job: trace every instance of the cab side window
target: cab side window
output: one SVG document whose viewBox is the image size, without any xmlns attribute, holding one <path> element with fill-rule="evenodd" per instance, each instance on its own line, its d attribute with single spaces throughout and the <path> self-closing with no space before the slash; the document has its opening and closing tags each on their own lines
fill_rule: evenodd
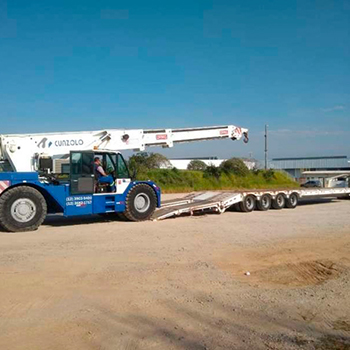
<svg viewBox="0 0 350 350">
<path fill-rule="evenodd" d="M 117 156 L 117 177 L 120 178 L 127 178 L 131 177 L 129 175 L 128 169 L 123 158 L 119 153 Z"/>
<path fill-rule="evenodd" d="M 71 170 L 70 171 L 72 175 L 88 175 L 93 174 L 93 153 L 73 152 L 71 154 L 71 167 L 70 165 Z"/>
<path fill-rule="evenodd" d="M 106 159 L 106 170 L 108 174 L 109 174 L 113 173 L 116 169 L 115 168 L 114 163 L 111 158 L 109 154 L 107 154 Z"/>
<path fill-rule="evenodd" d="M 87 175 L 92 174 L 94 173 L 93 158 L 93 154 L 91 153 L 83 153 L 82 158 L 82 174 L 86 174 Z"/>
</svg>

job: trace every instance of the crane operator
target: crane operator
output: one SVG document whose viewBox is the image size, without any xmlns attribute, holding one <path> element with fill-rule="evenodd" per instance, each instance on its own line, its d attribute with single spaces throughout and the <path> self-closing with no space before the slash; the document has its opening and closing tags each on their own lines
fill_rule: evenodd
<svg viewBox="0 0 350 350">
<path fill-rule="evenodd" d="M 111 192 L 115 192 L 116 190 L 116 188 L 114 180 L 112 175 L 107 175 L 103 168 L 101 164 L 101 161 L 99 157 L 95 157 L 94 160 L 94 170 L 96 178 L 99 184 L 100 183 L 107 183 L 110 187 Z"/>
</svg>

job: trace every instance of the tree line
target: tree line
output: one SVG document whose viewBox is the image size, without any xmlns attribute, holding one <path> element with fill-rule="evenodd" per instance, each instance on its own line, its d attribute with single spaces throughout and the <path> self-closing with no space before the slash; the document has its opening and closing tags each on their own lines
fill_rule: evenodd
<svg viewBox="0 0 350 350">
<path fill-rule="evenodd" d="M 250 170 L 246 165 L 242 159 L 233 157 L 224 161 L 218 166 L 212 165 L 208 165 L 204 162 L 200 160 L 191 160 L 187 167 L 187 170 L 203 172 L 203 177 L 211 177 L 219 179 L 222 174 L 231 174 L 242 177 L 248 176 L 252 172 L 256 174 L 262 171 L 257 169 Z M 144 174 L 153 169 L 172 169 L 174 168 L 167 157 L 158 153 L 140 152 L 133 155 L 129 158 L 129 168 L 139 174 Z M 263 174 L 266 179 L 271 179 L 275 176 L 273 170 L 269 170 Z"/>
</svg>

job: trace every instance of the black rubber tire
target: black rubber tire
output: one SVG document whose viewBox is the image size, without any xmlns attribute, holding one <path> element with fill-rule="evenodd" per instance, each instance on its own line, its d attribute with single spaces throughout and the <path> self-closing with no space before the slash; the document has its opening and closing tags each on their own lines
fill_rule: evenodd
<svg viewBox="0 0 350 350">
<path fill-rule="evenodd" d="M 243 212 L 250 212 L 254 210 L 256 205 L 256 198 L 252 195 L 248 195 L 243 198 L 243 199 L 239 204 L 240 210 Z"/>
<path fill-rule="evenodd" d="M 286 208 L 293 209 L 298 205 L 299 198 L 297 194 L 295 193 L 293 193 L 289 196 L 290 197 L 286 199 Z"/>
<path fill-rule="evenodd" d="M 12 232 L 21 232 L 32 231 L 37 230 L 44 220 L 46 216 L 47 212 L 47 204 L 45 199 L 41 193 L 37 190 L 31 187 L 27 186 L 19 186 L 8 190 L 0 196 L 0 223 L 3 228 L 7 231 Z M 34 216 L 30 221 L 26 222 L 22 222 L 18 221 L 12 216 L 11 211 L 11 207 L 14 202 L 19 199 L 30 199 L 35 205 L 36 212 Z"/>
<path fill-rule="evenodd" d="M 278 210 L 283 209 L 285 207 L 286 201 L 284 194 L 280 193 L 272 200 L 272 208 Z"/>
<path fill-rule="evenodd" d="M 156 208 L 157 204 L 157 197 L 155 192 L 149 185 L 145 184 L 137 184 L 131 189 L 127 195 L 126 200 L 126 209 L 124 213 L 123 213 L 128 220 L 133 221 L 142 221 L 150 219 L 154 212 Z M 135 197 L 140 194 L 145 194 L 150 200 L 149 204 L 149 208 L 144 212 L 140 212 L 136 207 L 134 201 Z"/>
<path fill-rule="evenodd" d="M 256 202 L 256 206 L 257 210 L 262 211 L 266 211 L 270 209 L 272 204 L 272 199 L 270 195 L 266 194 L 265 194 L 261 196 L 260 200 L 257 200 Z"/>
</svg>

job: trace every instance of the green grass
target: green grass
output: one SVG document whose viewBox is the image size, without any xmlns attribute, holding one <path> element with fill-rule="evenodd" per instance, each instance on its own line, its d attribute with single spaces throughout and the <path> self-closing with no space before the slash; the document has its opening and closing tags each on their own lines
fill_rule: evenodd
<svg viewBox="0 0 350 350">
<path fill-rule="evenodd" d="M 260 171 L 256 172 L 250 171 L 248 175 L 243 177 L 224 173 L 217 179 L 213 177 L 208 178 L 204 176 L 203 172 L 199 171 L 180 170 L 174 169 L 170 170 L 166 169 L 154 169 L 142 174 L 137 175 L 137 180 L 152 180 L 162 189 L 163 193 L 186 192 L 194 191 L 213 190 L 251 189 L 293 188 L 299 187 L 299 184 L 294 181 L 286 174 L 282 172 L 271 172 Z"/>
</svg>

